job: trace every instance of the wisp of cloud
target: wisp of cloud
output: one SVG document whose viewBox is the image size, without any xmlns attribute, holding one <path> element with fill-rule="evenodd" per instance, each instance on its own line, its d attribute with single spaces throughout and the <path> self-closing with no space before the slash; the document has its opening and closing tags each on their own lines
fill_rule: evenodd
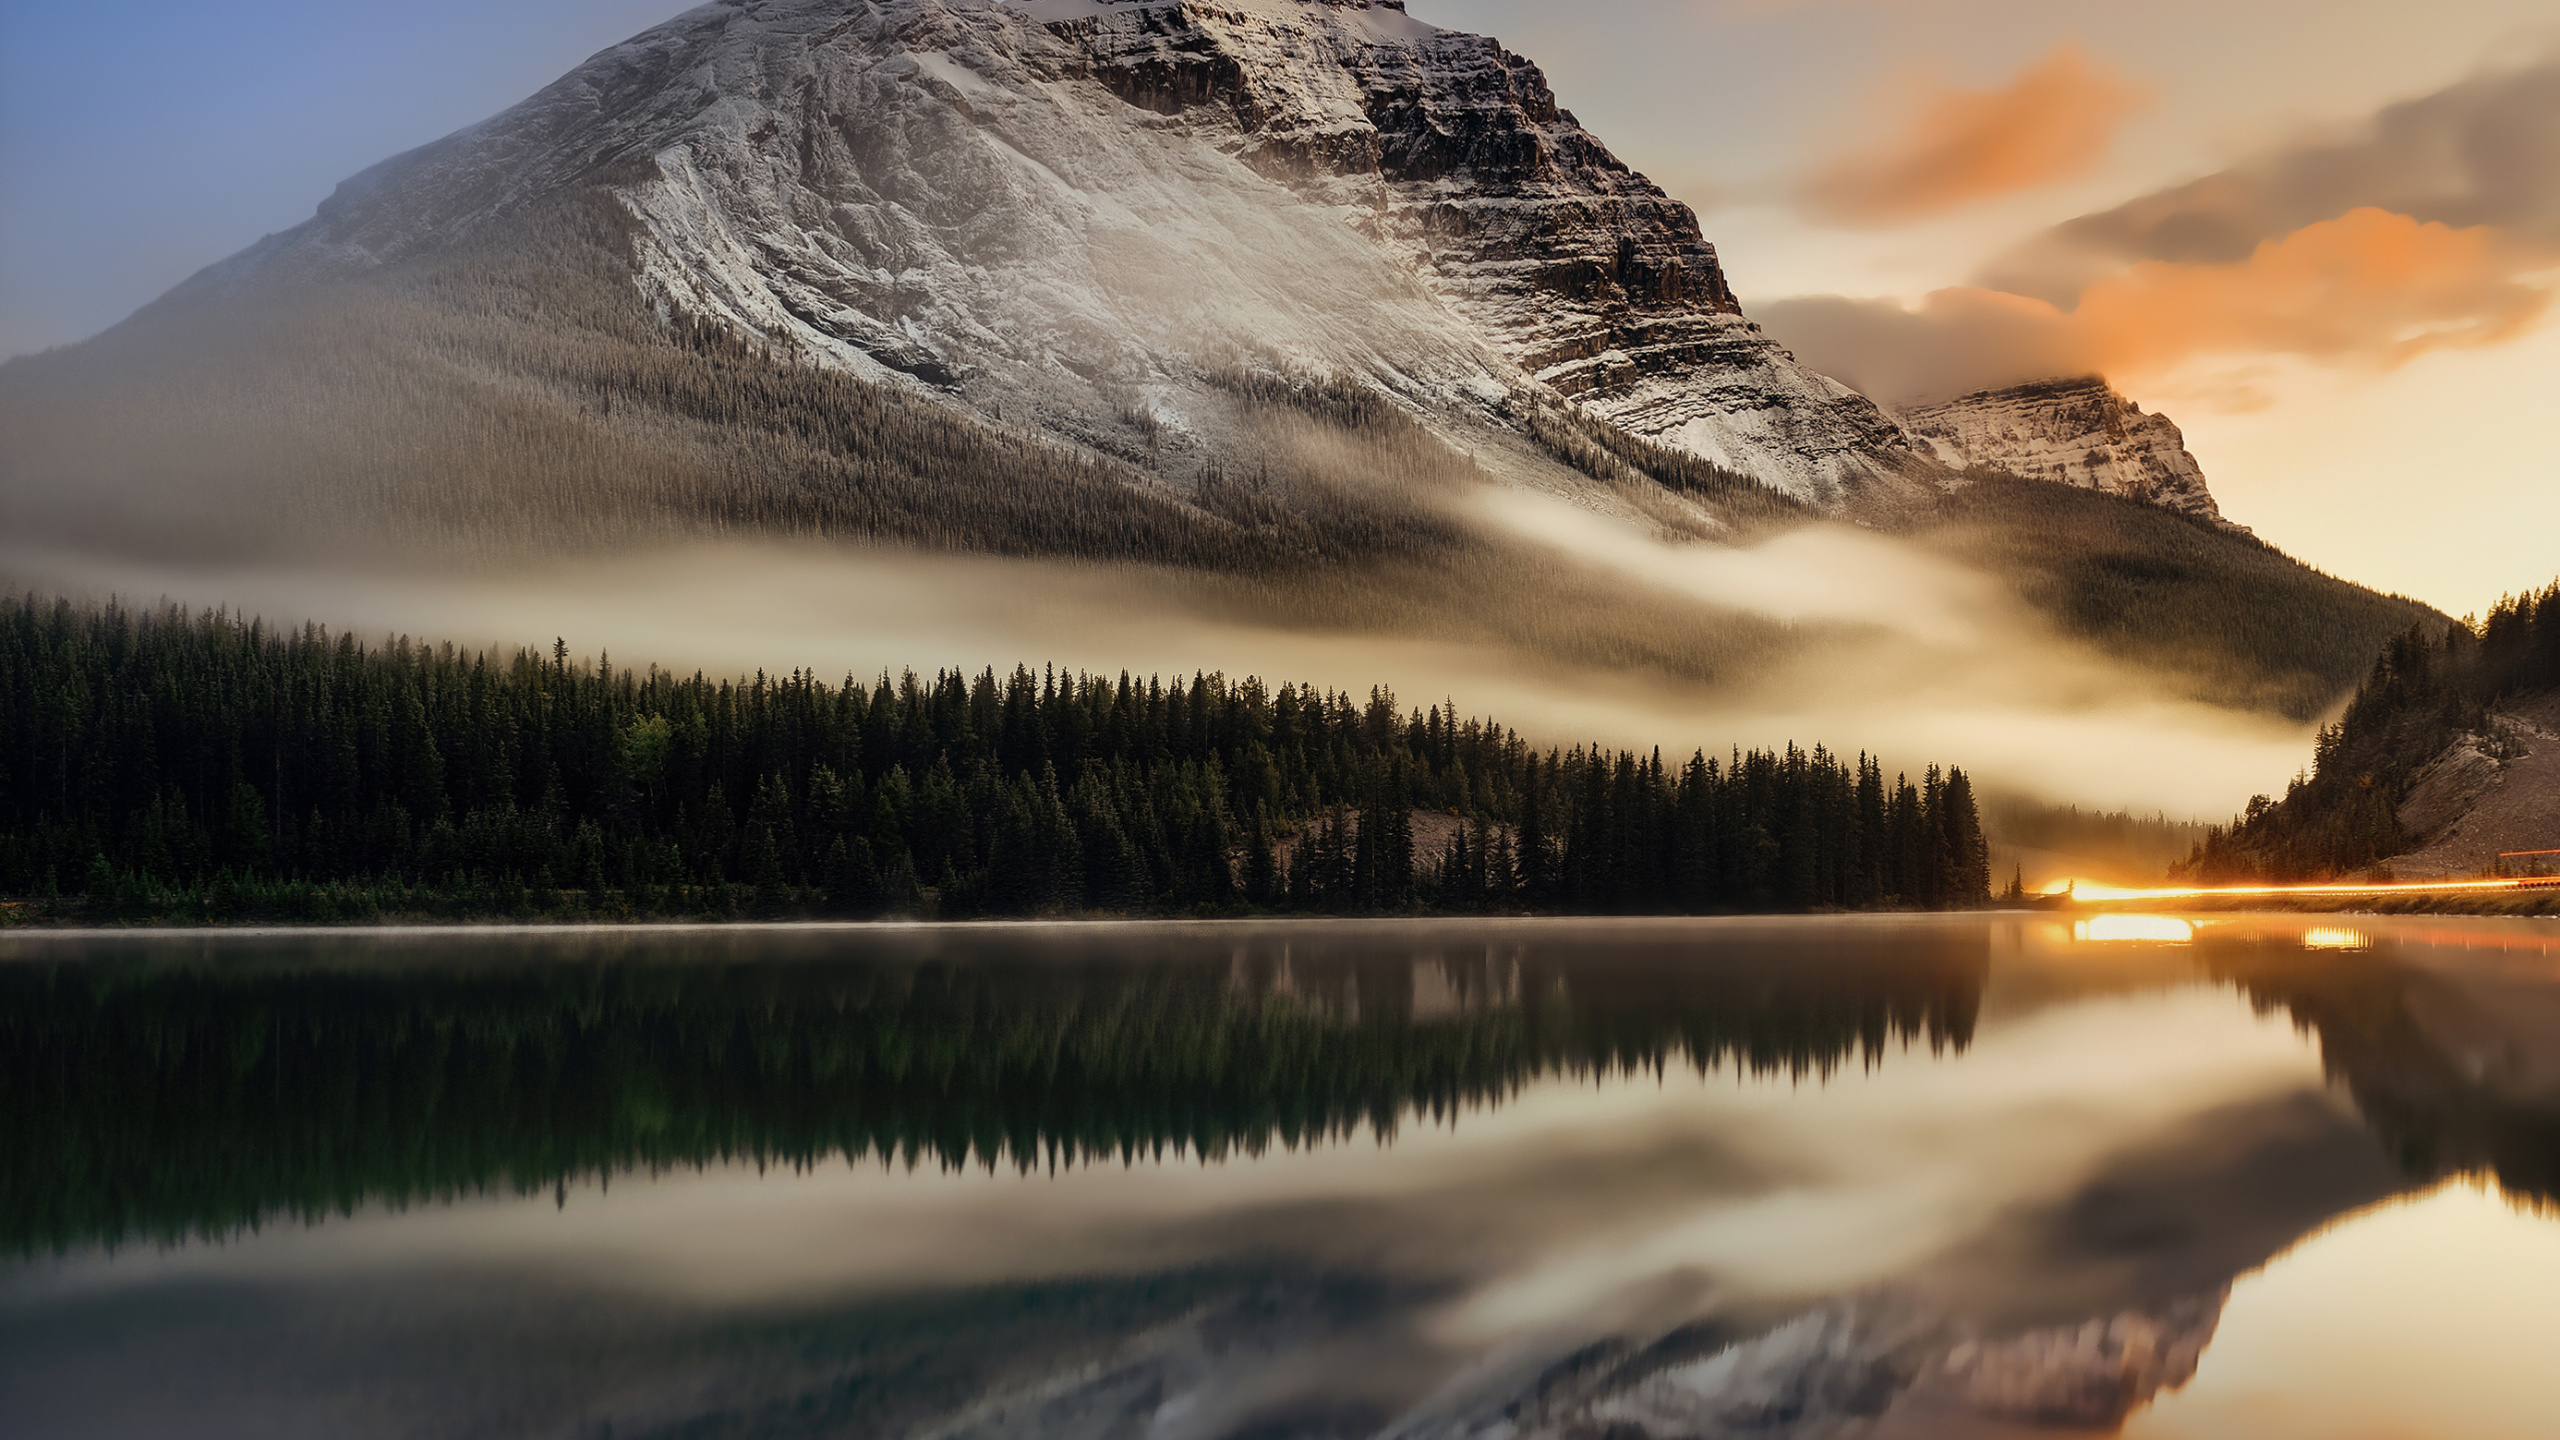
<svg viewBox="0 0 2560 1440">
<path fill-rule="evenodd" d="M 1979 92 L 1933 87 L 1874 128 L 1895 138 L 1879 149 L 1837 156 L 1797 190 L 1798 206 L 1814 219 L 1849 226 L 1883 226 L 1925 217 L 1976 201 L 2040 187 L 2086 174 L 2104 160 L 2120 123 L 2145 103 L 2143 91 L 2067 43 L 1996 91 Z"/>
</svg>

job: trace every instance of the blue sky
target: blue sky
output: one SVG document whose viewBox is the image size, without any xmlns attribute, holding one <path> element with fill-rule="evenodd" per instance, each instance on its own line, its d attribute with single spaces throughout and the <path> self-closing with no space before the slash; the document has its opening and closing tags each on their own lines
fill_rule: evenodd
<svg viewBox="0 0 2560 1440">
<path fill-rule="evenodd" d="M 365 0 L 217 0 L 214 4 L 151 0 L 72 4 L 0 0 L 0 356 L 69 341 L 100 330 L 202 266 L 307 216 L 339 178 L 505 108 L 605 45 L 674 13 L 667 0 L 444 0 L 432 5 Z"/>
</svg>

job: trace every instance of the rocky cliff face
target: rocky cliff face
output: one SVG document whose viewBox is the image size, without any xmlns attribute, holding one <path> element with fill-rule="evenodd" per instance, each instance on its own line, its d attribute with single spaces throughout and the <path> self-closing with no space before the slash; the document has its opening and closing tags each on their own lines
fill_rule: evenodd
<svg viewBox="0 0 2560 1440">
<path fill-rule="evenodd" d="M 1191 427 L 1202 377 L 1225 367 L 1359 375 L 1426 412 L 1487 414 L 1524 385 L 1543 384 L 1625 428 L 1757 476 L 1802 498 L 1831 502 L 1862 479 L 1933 469 L 1865 398 L 1799 366 L 1745 318 L 1691 211 L 1619 161 L 1556 102 L 1537 67 L 1487 38 L 1433 29 L 1382 0 L 721 0 L 604 52 L 520 107 L 349 181 L 314 220 L 208 275 L 209 285 L 278 265 L 365 266 L 506 224 L 513 207 L 571 184 L 608 185 L 637 221 L 646 284 L 657 299 L 871 378 L 921 385 L 986 413 L 1109 447 L 1113 426 L 1140 415 L 1150 437 Z"/>
<path fill-rule="evenodd" d="M 1618 160 L 1557 103 L 1536 66 L 1485 37 L 1436 30 L 1405 17 L 1397 0 L 1266 0 L 1266 4 L 1070 4 L 1081 17 L 1052 27 L 1097 54 L 1094 73 L 1130 102 L 1178 115 L 1195 106 L 1233 116 L 1245 162 L 1314 203 L 1341 207 L 1352 225 L 1384 247 L 1512 362 L 1621 427 L 1813 495 L 1908 445 L 1884 415 L 1845 387 L 1799 367 L 1747 320 L 1693 212 Z M 1274 64 L 1304 36 L 1319 39 L 1332 67 Z"/>
<path fill-rule="evenodd" d="M 1941 404 L 1904 409 L 1901 416 L 1907 427 L 1949 465 L 1977 465 L 2141 500 L 2184 513 L 2220 522 L 2218 506 L 2194 457 L 2185 450 L 2182 432 L 2162 414 L 2147 414 L 2097 376 L 2050 380 L 1969 394 Z"/>
</svg>

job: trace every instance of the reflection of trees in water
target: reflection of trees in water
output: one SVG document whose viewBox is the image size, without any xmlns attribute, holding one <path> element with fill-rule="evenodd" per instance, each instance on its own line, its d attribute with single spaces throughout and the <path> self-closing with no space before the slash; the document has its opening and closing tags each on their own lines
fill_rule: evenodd
<svg viewBox="0 0 2560 1440">
<path fill-rule="evenodd" d="M 2236 984 L 2262 1013 L 2280 1007 L 2319 1037 L 2325 1072 L 2345 1086 L 2367 1124 L 2400 1168 L 2421 1182 L 2466 1174 L 2493 1176 L 2508 1195 L 2537 1204 L 2560 1204 L 2560 1096 L 2505 1085 L 2493 1064 L 2425 1024 L 2428 1013 L 2479 1008 L 2444 977 L 2392 960 L 2390 948 L 2358 953 L 2306 951 L 2288 937 L 2206 941 L 2200 948 L 2210 971 Z M 2547 1051 L 2560 1043 L 2560 1035 L 2516 1034 L 2504 1038 Z M 2514 1013 L 2486 1018 L 2517 1023 Z"/>
<path fill-rule="evenodd" d="M 1031 1168 L 1179 1155 L 1216 1158 L 1319 1143 L 1500 1102 L 1540 1078 L 1731 1068 L 1814 1076 L 1915 1043 L 1960 1048 L 1969 1042 L 1987 958 L 1980 932 L 1880 931 L 1767 946 L 1579 936 L 1452 944 L 1294 937 L 1202 942 L 1137 962 L 1003 950 L 935 957 L 775 955 L 673 940 L 612 958 L 472 949 L 464 966 L 405 965 L 382 953 L 315 965 L 84 963 L 0 967 L 0 1247 L 21 1252 L 96 1242 L 220 1234 L 282 1215 L 314 1219 L 371 1201 L 406 1202 L 496 1190 L 532 1193 L 579 1177 L 733 1162 L 802 1167 L 832 1159 Z"/>
</svg>

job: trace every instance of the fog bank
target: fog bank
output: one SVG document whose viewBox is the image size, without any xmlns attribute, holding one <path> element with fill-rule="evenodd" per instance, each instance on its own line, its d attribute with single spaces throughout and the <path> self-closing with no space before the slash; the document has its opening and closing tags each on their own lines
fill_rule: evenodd
<svg viewBox="0 0 2560 1440">
<path fill-rule="evenodd" d="M 620 560 L 571 560 L 490 577 L 306 567 L 164 566 L 125 560 L 0 551 L 0 576 L 16 587 L 81 598 L 221 606 L 283 624 L 319 623 L 374 644 L 395 634 L 475 648 L 567 645 L 575 658 L 722 676 L 807 669 L 828 681 L 916 669 L 1054 664 L 1108 674 L 1220 672 L 1355 691 L 1385 683 L 1408 708 L 1452 700 L 1462 715 L 1493 717 L 1544 745 L 1660 746 L 1669 756 L 1796 743 L 1879 753 L 1890 770 L 1941 762 L 1963 765 L 1987 788 L 2091 806 L 2224 818 L 2257 792 L 2277 790 L 2307 760 L 2309 736 L 2297 727 L 2171 697 L 2154 681 L 2050 635 L 1988 578 L 1884 538 L 1820 526 L 1745 549 L 1670 544 L 1557 501 L 1513 494 L 1488 497 L 1482 518 L 1627 583 L 1634 612 L 1656 594 L 1673 623 L 1784 624 L 1800 644 L 1751 676 L 1704 683 L 1604 663 L 1570 664 L 1501 640 L 1425 640 L 1321 626 L 1280 613 L 1247 614 L 1211 580 L 1159 569 L 772 544 L 691 546 Z"/>
</svg>

